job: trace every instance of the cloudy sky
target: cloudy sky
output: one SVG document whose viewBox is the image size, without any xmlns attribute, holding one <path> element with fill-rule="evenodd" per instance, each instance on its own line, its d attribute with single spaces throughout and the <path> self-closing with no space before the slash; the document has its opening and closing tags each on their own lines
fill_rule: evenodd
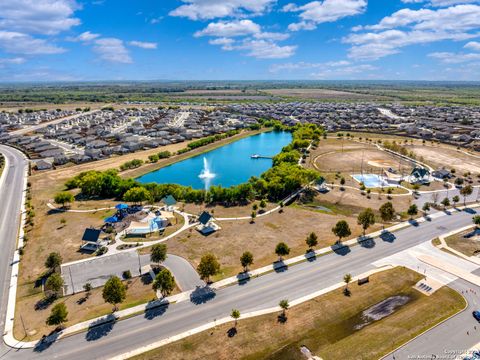
<svg viewBox="0 0 480 360">
<path fill-rule="evenodd" d="M 0 81 L 153 80 L 191 80 L 307 79 L 314 80 L 331 79 L 480 80 L 480 0 L 320 0 L 316 1 L 282 0 L 0 0 Z"/>
</svg>

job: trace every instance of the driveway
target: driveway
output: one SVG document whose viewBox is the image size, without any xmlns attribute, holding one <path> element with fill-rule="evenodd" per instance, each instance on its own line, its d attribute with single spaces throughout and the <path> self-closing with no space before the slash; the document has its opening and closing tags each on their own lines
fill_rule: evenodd
<svg viewBox="0 0 480 360">
<path fill-rule="evenodd" d="M 117 276 L 121 278 L 124 271 L 129 270 L 133 277 L 140 276 L 140 269 L 150 264 L 150 255 L 140 255 L 135 251 L 127 251 L 127 252 L 106 256 L 94 258 L 90 260 L 70 264 L 62 265 L 62 274 L 65 284 L 65 294 L 69 295 L 75 292 L 83 291 L 83 287 L 86 283 L 90 283 L 93 288 L 103 286 L 108 279 L 112 276 Z M 205 285 L 189 262 L 178 256 L 169 254 L 163 265 L 169 269 L 175 277 L 178 286 L 184 291 L 193 289 L 198 285 L 202 286 Z"/>
</svg>

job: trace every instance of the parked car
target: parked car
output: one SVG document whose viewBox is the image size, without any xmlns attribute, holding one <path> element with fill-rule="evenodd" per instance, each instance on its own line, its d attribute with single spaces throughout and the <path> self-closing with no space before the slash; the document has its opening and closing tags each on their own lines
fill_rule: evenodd
<svg viewBox="0 0 480 360">
<path fill-rule="evenodd" d="M 473 310 L 472 314 L 474 318 L 478 321 L 480 321 L 480 311 L 478 310 L 474 311 Z"/>
</svg>

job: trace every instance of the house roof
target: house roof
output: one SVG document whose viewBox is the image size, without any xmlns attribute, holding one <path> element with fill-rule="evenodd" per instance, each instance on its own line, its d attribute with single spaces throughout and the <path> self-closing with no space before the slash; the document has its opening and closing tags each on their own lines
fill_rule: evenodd
<svg viewBox="0 0 480 360">
<path fill-rule="evenodd" d="M 429 175 L 429 171 L 425 168 L 414 168 L 411 174 L 413 176 L 420 177 L 424 177 Z"/>
<path fill-rule="evenodd" d="M 169 195 L 165 197 L 160 201 L 162 202 L 166 205 L 168 206 L 172 206 L 176 204 L 177 202 L 175 198 L 171 195 Z"/>
<path fill-rule="evenodd" d="M 199 222 L 204 225 L 205 225 L 212 219 L 212 215 L 209 213 L 205 211 L 204 212 L 203 211 L 199 217 Z"/>
<path fill-rule="evenodd" d="M 100 236 L 101 230 L 86 228 L 84 234 L 82 238 L 82 241 L 91 242 L 97 243 Z"/>
</svg>

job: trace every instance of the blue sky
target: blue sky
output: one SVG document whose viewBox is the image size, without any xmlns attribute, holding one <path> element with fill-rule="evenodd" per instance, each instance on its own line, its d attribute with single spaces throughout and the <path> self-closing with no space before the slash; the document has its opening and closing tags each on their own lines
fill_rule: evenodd
<svg viewBox="0 0 480 360">
<path fill-rule="evenodd" d="M 76 81 L 109 80 L 228 80 L 281 79 L 335 80 L 350 79 L 381 80 L 480 80 L 480 0 L 322 0 L 316 1 L 256 0 L 0 0 L 0 81 Z"/>
</svg>

